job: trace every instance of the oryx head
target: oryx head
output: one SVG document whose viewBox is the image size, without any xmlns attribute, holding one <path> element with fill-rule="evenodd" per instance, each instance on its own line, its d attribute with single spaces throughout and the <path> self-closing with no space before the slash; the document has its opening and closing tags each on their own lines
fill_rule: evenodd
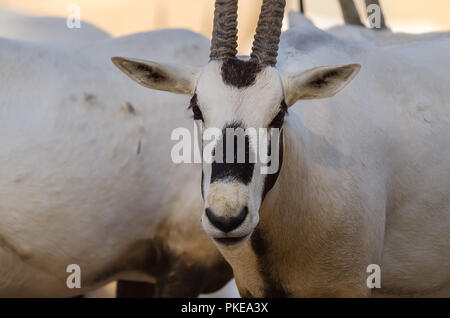
<svg viewBox="0 0 450 318">
<path fill-rule="evenodd" d="M 251 234 L 259 220 L 259 208 L 266 194 L 275 185 L 281 165 L 283 150 L 283 123 L 288 108 L 298 100 L 331 97 L 349 83 L 359 71 L 360 65 L 350 65 L 327 67 L 319 67 L 293 74 L 282 74 L 275 68 L 285 4 L 285 0 L 264 0 L 250 58 L 237 58 L 237 0 L 216 0 L 213 31 L 209 63 L 202 70 L 133 59 L 113 58 L 114 64 L 136 82 L 149 88 L 191 95 L 190 109 L 203 134 L 202 147 L 205 153 L 214 155 L 213 160 L 203 163 L 202 191 L 205 205 L 202 221 L 205 231 L 220 244 L 238 244 Z M 259 157 L 260 153 L 270 154 L 270 163 L 277 163 L 274 169 L 263 169 L 266 165 Z M 220 135 L 213 137 L 214 131 Z"/>
</svg>

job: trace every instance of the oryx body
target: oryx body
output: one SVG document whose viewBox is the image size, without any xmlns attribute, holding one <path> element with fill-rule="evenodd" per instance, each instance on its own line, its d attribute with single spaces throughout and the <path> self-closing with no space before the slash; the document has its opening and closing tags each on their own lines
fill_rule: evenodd
<svg viewBox="0 0 450 318">
<path fill-rule="evenodd" d="M 206 61 L 209 43 L 205 38 L 184 30 L 166 30 L 139 34 L 111 40 L 77 53 L 9 40 L 1 39 L 0 70 L 2 81 L 0 92 L 0 161 L 3 167 L 0 171 L 0 296 L 70 296 L 80 294 L 116 279 L 127 279 L 156 283 L 155 296 L 195 296 L 200 292 L 211 291 L 218 288 L 231 278 L 226 263 L 204 233 L 199 222 L 202 204 L 200 190 L 193 194 L 194 185 L 200 181 L 200 165 L 176 165 L 172 162 L 170 138 L 172 130 L 177 127 L 192 127 L 189 112 L 178 112 L 187 102 L 186 97 L 150 91 L 132 85 L 108 63 L 102 57 L 105 48 L 125 54 L 179 61 L 191 65 L 200 65 Z M 68 289 L 65 281 L 72 272 L 65 272 L 70 263 L 81 267 L 81 289 Z"/>
<path fill-rule="evenodd" d="M 274 291 L 286 285 L 286 296 L 336 296 L 369 295 L 371 291 L 365 284 L 370 273 L 365 272 L 369 264 L 380 264 L 382 290 L 374 289 L 375 294 L 396 295 L 450 295 L 450 132 L 449 75 L 447 71 L 448 59 L 445 52 L 450 48 L 450 40 L 444 39 L 376 50 L 358 48 L 351 43 L 335 39 L 324 33 L 318 31 L 313 40 L 300 43 L 303 31 L 292 29 L 282 36 L 278 68 L 283 72 L 306 69 L 319 65 L 332 65 L 355 62 L 363 66 L 355 81 L 333 99 L 300 102 L 290 109 L 285 124 L 285 149 L 283 166 L 277 183 L 267 197 L 260 211 L 259 238 L 267 249 L 263 256 L 252 253 L 257 243 L 250 241 L 241 249 L 220 249 L 234 267 L 237 282 L 255 296 L 263 296 L 269 282 L 275 285 Z M 266 273 L 260 273 L 251 278 L 248 265 L 244 266 L 244 250 L 259 270 L 265 269 Z M 326 44 L 315 46 L 319 38 Z M 292 55 L 296 48 L 301 48 L 299 54 Z"/>
<path fill-rule="evenodd" d="M 379 47 L 336 37 L 314 27 L 289 29 L 281 36 L 279 64 L 275 68 L 284 4 L 284 0 L 264 0 L 250 60 L 236 59 L 236 22 L 237 0 L 217 0 L 210 60 L 205 68 L 197 70 L 132 59 L 114 58 L 114 63 L 135 81 L 147 87 L 192 95 L 191 107 L 200 129 L 218 128 L 223 132 L 214 145 L 213 154 L 229 139 L 224 130 L 232 128 L 282 129 L 278 138 L 268 134 L 262 137 L 278 144 L 281 167 L 275 174 L 263 175 L 259 169 L 262 163 L 233 161 L 224 163 L 217 160 L 203 163 L 202 191 L 205 200 L 203 226 L 232 266 L 241 295 L 258 297 L 309 296 L 429 295 L 449 292 L 450 276 L 450 125 L 448 55 L 450 40 L 445 38 L 388 47 Z M 381 290 L 372 290 L 366 281 L 374 264 L 381 267 Z M 255 141 L 250 137 L 242 144 L 246 154 L 255 152 Z M 209 137 L 204 133 L 203 148 L 209 153 Z"/>
</svg>

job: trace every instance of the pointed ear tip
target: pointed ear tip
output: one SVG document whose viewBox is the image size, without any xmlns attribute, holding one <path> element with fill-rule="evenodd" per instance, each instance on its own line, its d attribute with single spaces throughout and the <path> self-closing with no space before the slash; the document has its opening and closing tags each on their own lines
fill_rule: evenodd
<svg viewBox="0 0 450 318">
<path fill-rule="evenodd" d="M 360 72 L 362 65 L 358 63 L 354 63 L 356 64 L 350 64 L 343 66 L 344 70 L 345 68 L 346 70 L 351 77 L 352 78 L 354 78 Z"/>
<path fill-rule="evenodd" d="M 358 63 L 354 63 L 356 64 L 350 64 L 349 66 L 357 72 L 359 72 L 362 67 L 362 65 Z"/>
<path fill-rule="evenodd" d="M 111 59 L 112 63 L 116 65 L 117 67 L 124 59 L 125 61 L 125 59 L 121 57 L 117 57 L 117 56 L 115 57 L 111 57 Z"/>
</svg>

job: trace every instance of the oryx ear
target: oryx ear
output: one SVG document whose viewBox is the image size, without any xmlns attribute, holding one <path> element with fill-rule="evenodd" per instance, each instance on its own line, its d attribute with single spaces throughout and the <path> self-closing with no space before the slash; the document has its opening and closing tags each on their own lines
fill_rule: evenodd
<svg viewBox="0 0 450 318">
<path fill-rule="evenodd" d="M 136 59 L 117 57 L 113 57 L 112 61 L 116 66 L 133 80 L 145 87 L 153 89 L 167 91 L 180 94 L 194 95 L 197 80 L 199 72 L 197 69 L 166 64 L 159 64 L 154 62 Z"/>
<path fill-rule="evenodd" d="M 361 64 L 348 64 L 350 65 L 318 67 L 305 71 L 288 75 L 288 76 L 283 77 L 283 81 L 285 97 L 285 101 L 288 106 L 292 105 L 297 101 L 303 99 L 317 99 L 331 97 L 338 93 L 341 90 L 357 75 L 361 67 Z"/>
</svg>

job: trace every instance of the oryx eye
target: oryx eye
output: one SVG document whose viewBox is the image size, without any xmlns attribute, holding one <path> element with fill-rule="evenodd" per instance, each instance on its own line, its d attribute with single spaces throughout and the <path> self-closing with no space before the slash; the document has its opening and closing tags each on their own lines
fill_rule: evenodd
<svg viewBox="0 0 450 318">
<path fill-rule="evenodd" d="M 202 120 L 203 122 L 203 116 L 201 111 L 198 105 L 197 95 L 194 95 L 191 99 L 189 108 L 192 110 L 193 114 L 193 119 L 196 120 Z"/>
</svg>

